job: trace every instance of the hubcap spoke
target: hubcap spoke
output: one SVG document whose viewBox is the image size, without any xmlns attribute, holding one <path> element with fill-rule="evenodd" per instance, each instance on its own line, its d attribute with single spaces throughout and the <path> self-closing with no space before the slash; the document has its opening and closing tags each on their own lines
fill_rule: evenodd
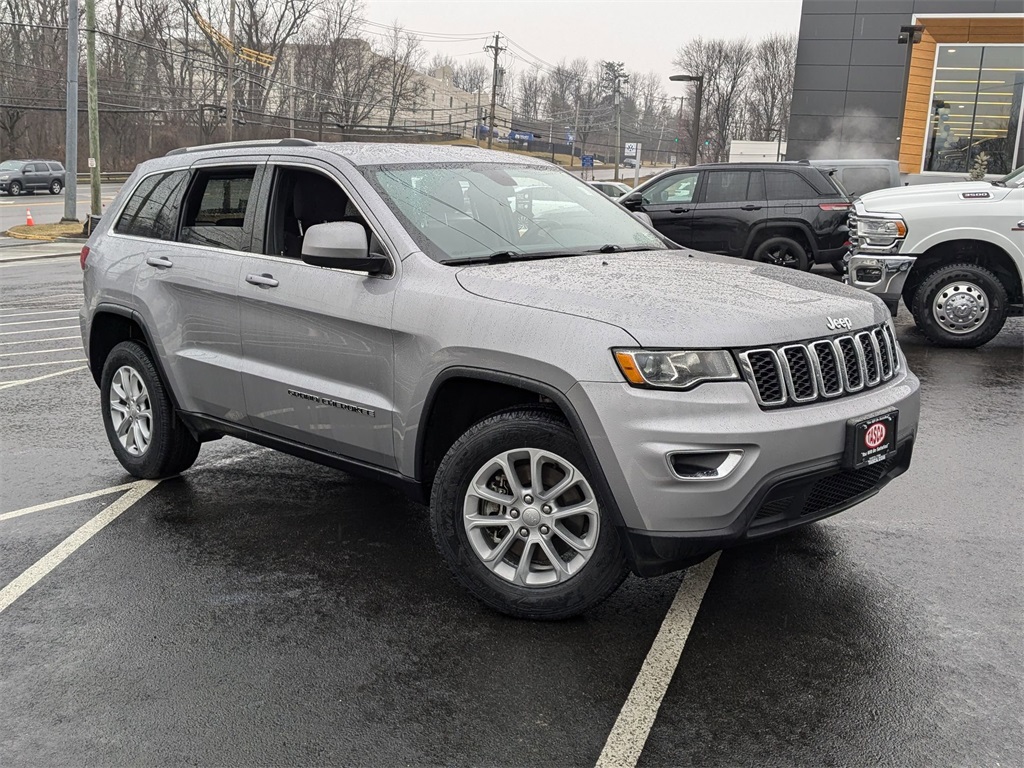
<svg viewBox="0 0 1024 768">
<path fill-rule="evenodd" d="M 539 543 L 542 550 L 549 562 L 558 574 L 560 579 L 569 575 L 569 569 L 567 564 L 558 553 L 550 539 L 542 539 Z"/>
<path fill-rule="evenodd" d="M 515 576 L 514 580 L 521 585 L 528 586 L 527 580 L 530 573 L 530 566 L 533 555 L 533 552 L 536 542 L 528 540 L 524 543 L 524 548 L 518 565 L 515 572 Z"/>
<path fill-rule="evenodd" d="M 561 523 L 556 523 L 553 527 L 553 532 L 563 541 L 578 552 L 582 554 L 592 550 L 595 542 L 594 540 L 588 541 L 577 536 L 567 531 Z"/>
<path fill-rule="evenodd" d="M 482 556 L 482 560 L 492 569 L 502 560 L 516 540 L 515 532 L 510 529 L 509 533 L 489 552 L 484 556 Z"/>
</svg>

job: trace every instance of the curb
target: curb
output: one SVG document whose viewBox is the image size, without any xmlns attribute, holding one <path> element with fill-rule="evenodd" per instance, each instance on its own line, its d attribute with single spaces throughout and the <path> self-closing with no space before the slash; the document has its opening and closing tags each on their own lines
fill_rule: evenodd
<svg viewBox="0 0 1024 768">
<path fill-rule="evenodd" d="M 44 236 L 39 236 L 16 232 L 12 229 L 4 232 L 5 236 L 15 239 L 40 242 L 53 242 L 55 238 Z"/>
<path fill-rule="evenodd" d="M 0 265 L 21 262 L 46 259 L 61 258 L 75 256 L 79 256 L 79 252 L 65 252 L 61 253 L 51 253 L 45 254 L 17 256 L 9 258 L 5 258 L 0 254 Z"/>
</svg>

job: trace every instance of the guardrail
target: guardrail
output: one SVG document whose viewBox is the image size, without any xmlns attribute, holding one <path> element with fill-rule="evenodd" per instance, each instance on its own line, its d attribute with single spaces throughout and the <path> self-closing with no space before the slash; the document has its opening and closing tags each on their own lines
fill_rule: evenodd
<svg viewBox="0 0 1024 768">
<path fill-rule="evenodd" d="M 101 172 L 100 177 L 101 183 L 125 183 L 131 172 Z M 90 182 L 90 173 L 77 173 L 77 181 L 78 185 L 88 185 Z"/>
</svg>

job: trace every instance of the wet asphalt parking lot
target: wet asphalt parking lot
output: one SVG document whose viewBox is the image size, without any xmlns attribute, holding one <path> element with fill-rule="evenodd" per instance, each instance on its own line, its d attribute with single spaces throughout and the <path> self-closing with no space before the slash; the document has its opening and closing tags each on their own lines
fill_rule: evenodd
<svg viewBox="0 0 1024 768">
<path fill-rule="evenodd" d="M 898 337 L 922 385 L 922 420 L 912 468 L 873 500 L 787 536 L 732 550 L 700 569 L 650 580 L 631 578 L 607 602 L 579 619 L 553 624 L 509 620 L 478 605 L 449 578 L 431 542 L 423 509 L 383 486 L 230 439 L 205 445 L 193 470 L 160 484 L 135 483 L 113 458 L 101 426 L 98 391 L 84 366 L 77 326 L 81 276 L 76 259 L 57 259 L 0 266 L 0 765 L 339 764 L 364 765 L 642 765 L 1020 765 L 1024 756 L 1024 522 L 1024 320 L 1011 320 L 997 340 L 974 352 L 932 348 L 901 313 Z M 664 640 L 685 643 L 677 665 Z M 644 698 L 664 689 L 660 710 Z"/>
</svg>

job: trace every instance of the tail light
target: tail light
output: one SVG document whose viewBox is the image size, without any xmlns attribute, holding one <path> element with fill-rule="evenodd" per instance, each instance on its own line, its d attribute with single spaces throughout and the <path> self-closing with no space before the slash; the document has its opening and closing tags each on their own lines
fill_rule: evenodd
<svg viewBox="0 0 1024 768">
<path fill-rule="evenodd" d="M 80 253 L 80 265 L 82 270 L 84 270 L 86 266 L 87 259 L 91 249 L 87 246 L 83 246 Z"/>
<path fill-rule="evenodd" d="M 818 207 L 824 211 L 848 211 L 852 207 L 852 203 L 821 203 Z"/>
</svg>

